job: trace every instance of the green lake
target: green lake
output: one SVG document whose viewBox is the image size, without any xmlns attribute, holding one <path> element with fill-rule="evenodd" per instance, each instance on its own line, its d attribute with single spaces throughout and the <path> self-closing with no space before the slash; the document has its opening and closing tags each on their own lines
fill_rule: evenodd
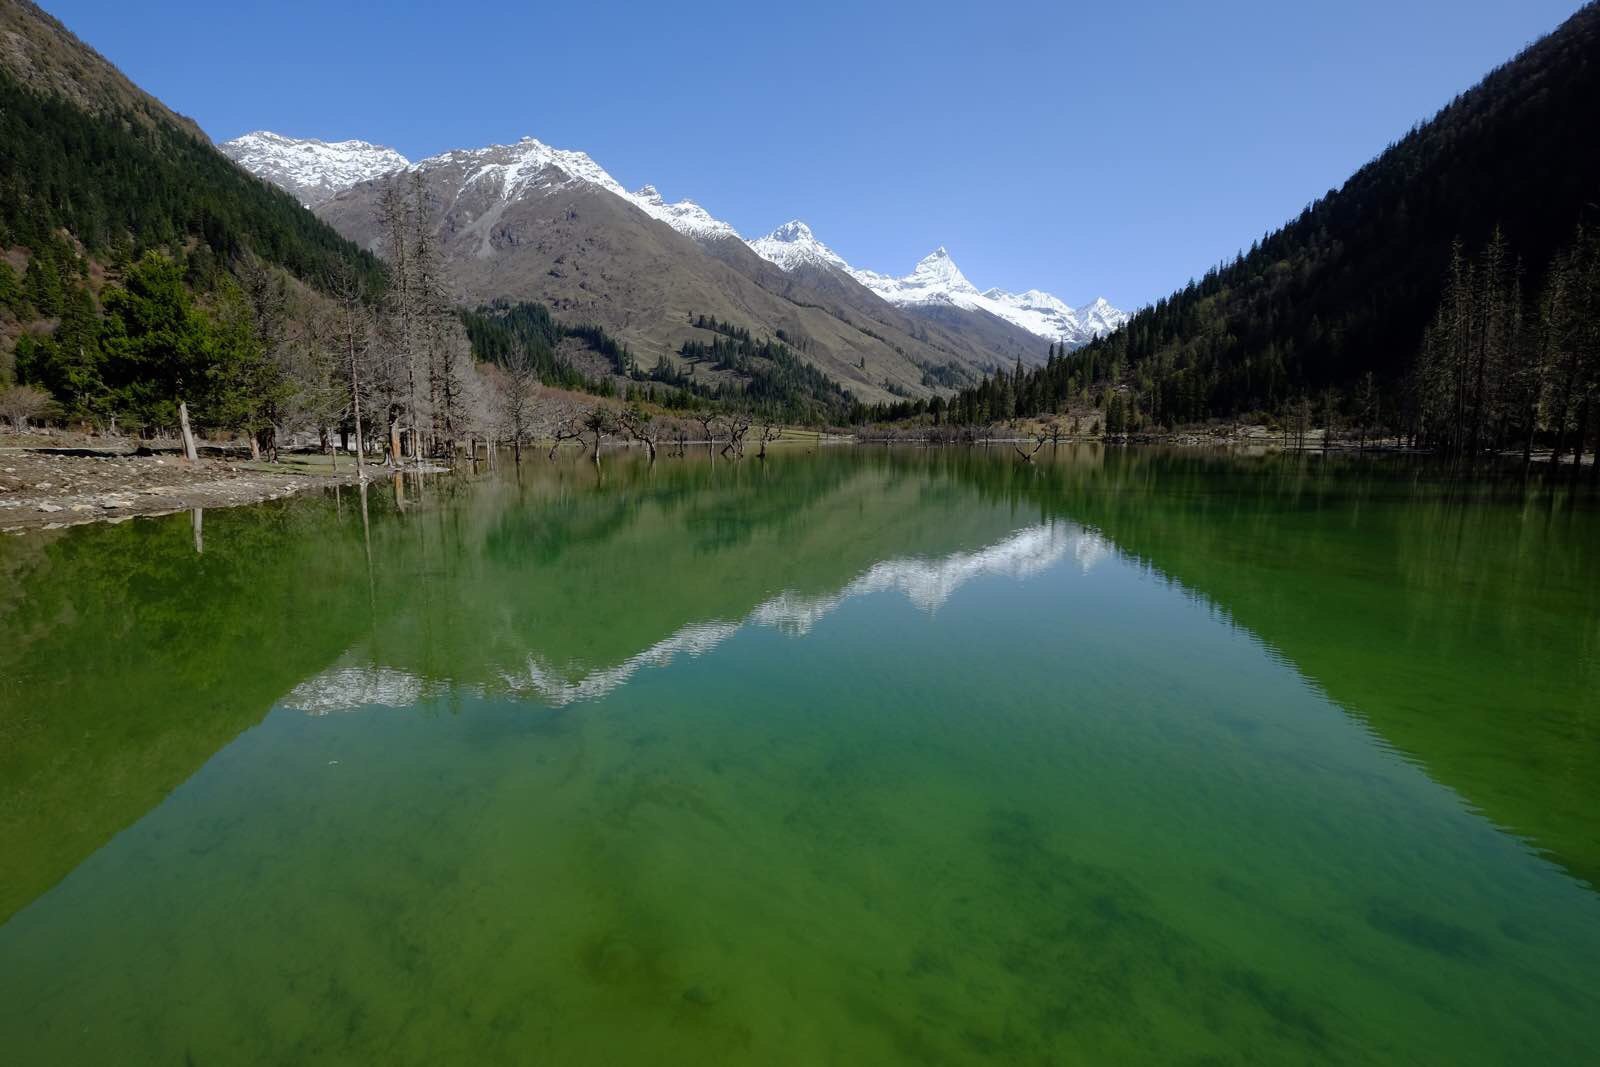
<svg viewBox="0 0 1600 1067">
<path fill-rule="evenodd" d="M 389 481 L 259 505 L 0 538 L 0 1060 L 10 1067 L 105 1064 L 1595 1064 L 1600 1048 L 1600 503 L 1562 488 L 1454 483 L 1407 461 L 1216 455 L 1064 446 L 1026 467 L 1008 450 L 782 447 L 765 462 L 611 455 L 597 468 L 573 456 L 480 475 Z"/>
</svg>

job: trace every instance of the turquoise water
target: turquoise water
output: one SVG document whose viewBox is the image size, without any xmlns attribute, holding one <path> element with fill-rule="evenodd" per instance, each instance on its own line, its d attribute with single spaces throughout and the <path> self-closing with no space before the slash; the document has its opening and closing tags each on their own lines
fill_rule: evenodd
<svg viewBox="0 0 1600 1067">
<path fill-rule="evenodd" d="M 188 515 L 15 539 L 0 547 L 0 618 L 11 640 L 0 664 L 0 917 L 0 1044 L 15 1063 L 1587 1063 L 1600 1047 L 1600 918 L 1594 826 L 1600 517 L 1583 499 L 1502 489 L 1462 493 L 1406 468 L 1064 449 L 1036 471 L 984 453 L 857 450 L 731 464 L 689 460 L 532 463 L 519 475 L 421 482 L 357 493 L 205 513 L 201 554 Z"/>
</svg>

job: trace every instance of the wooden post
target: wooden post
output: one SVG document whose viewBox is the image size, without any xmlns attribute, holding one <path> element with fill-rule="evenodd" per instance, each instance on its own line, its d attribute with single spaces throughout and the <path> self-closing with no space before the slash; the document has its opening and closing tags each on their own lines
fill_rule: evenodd
<svg viewBox="0 0 1600 1067">
<path fill-rule="evenodd" d="M 186 461 L 196 463 L 198 459 L 195 441 L 190 425 L 186 403 L 180 399 L 179 408 L 180 428 Z"/>
</svg>

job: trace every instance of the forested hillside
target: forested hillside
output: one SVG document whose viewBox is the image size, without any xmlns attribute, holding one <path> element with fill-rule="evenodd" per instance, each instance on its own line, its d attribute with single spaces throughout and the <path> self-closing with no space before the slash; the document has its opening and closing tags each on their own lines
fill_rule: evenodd
<svg viewBox="0 0 1600 1067">
<path fill-rule="evenodd" d="M 734 409 L 769 418 L 808 424 L 844 423 L 859 409 L 849 392 L 813 366 L 799 359 L 782 339 L 756 338 L 748 328 L 703 315 L 692 316 L 693 328 L 707 337 L 682 343 L 679 364 L 662 357 L 647 369 L 638 363 L 627 345 L 594 324 L 563 325 L 542 304 L 501 300 L 460 314 L 475 357 L 510 372 L 527 374 L 544 385 L 659 405 L 669 410 Z M 563 342 L 574 343 L 587 351 L 602 368 L 601 373 L 586 373 L 565 353 Z"/>
<path fill-rule="evenodd" d="M 253 432 L 277 423 L 290 405 L 330 405 L 326 367 L 308 381 L 303 344 L 313 313 L 326 311 L 329 301 L 316 295 L 338 279 L 377 294 L 385 272 L 377 259 L 346 241 L 281 191 L 248 175 L 214 149 L 196 127 L 150 98 L 31 2 L 6 0 L 0 15 L 5 41 L 0 51 L 0 387 L 7 386 L 7 415 L 45 414 L 136 427 L 172 428 L 182 401 L 200 426 Z"/>
<path fill-rule="evenodd" d="M 1600 7 L 1592 4 L 1395 144 L 1292 221 L 1203 278 L 1136 314 L 1126 327 L 1031 372 L 1001 374 L 951 401 L 952 418 L 982 422 L 1063 409 L 1069 401 L 1098 404 L 1127 431 L 1244 416 L 1363 420 L 1437 441 L 1455 442 L 1462 433 L 1439 423 L 1437 388 L 1449 389 L 1452 418 L 1499 423 L 1503 432 L 1476 431 L 1477 443 L 1523 441 L 1532 419 L 1541 438 L 1573 434 L 1600 372 L 1593 353 L 1594 275 L 1583 271 L 1588 239 L 1578 227 L 1600 223 L 1600 140 L 1593 133 L 1600 106 Z M 1447 290 L 1459 294 L 1457 260 L 1477 260 L 1493 245 L 1497 261 L 1474 308 L 1486 309 L 1516 300 L 1521 338 L 1484 341 L 1504 352 L 1456 356 L 1464 369 L 1429 378 L 1413 373 Z M 1497 398 L 1467 396 L 1492 391 L 1495 360 L 1506 383 Z M 1534 371 L 1539 394 L 1533 415 L 1526 413 Z M 1453 315 L 1468 314 L 1468 302 L 1455 298 Z"/>
</svg>

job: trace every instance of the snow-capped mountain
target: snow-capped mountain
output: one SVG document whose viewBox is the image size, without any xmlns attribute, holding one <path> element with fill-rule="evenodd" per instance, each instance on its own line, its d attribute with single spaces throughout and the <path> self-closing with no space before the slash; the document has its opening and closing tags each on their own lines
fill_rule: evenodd
<svg viewBox="0 0 1600 1067">
<path fill-rule="evenodd" d="M 818 239 L 804 222 L 794 219 L 764 237 L 748 242 L 752 250 L 765 259 L 790 272 L 806 266 L 837 269 L 853 275 L 854 271 L 845 260 Z"/>
<path fill-rule="evenodd" d="M 1075 345 L 1111 332 L 1120 327 L 1129 317 L 1127 313 L 1113 307 L 1103 298 L 1097 298 L 1088 304 L 1075 309 L 1051 294 L 1038 290 L 1015 294 L 992 287 L 981 295 L 994 313 L 1041 336 L 1051 336 Z"/>
<path fill-rule="evenodd" d="M 766 236 L 748 242 L 754 252 L 790 273 L 805 267 L 834 269 L 844 272 L 890 304 L 907 308 L 942 305 L 992 314 L 1035 335 L 1077 346 L 1117 328 L 1129 317 L 1101 297 L 1077 310 L 1051 294 L 1035 289 L 1017 295 L 995 288 L 981 292 L 966 278 L 943 245 L 919 262 L 909 276 L 895 277 L 853 267 L 817 237 L 805 222 L 792 220 Z"/>
<path fill-rule="evenodd" d="M 394 149 L 359 140 L 333 142 L 291 138 L 267 131 L 256 131 L 223 143 L 218 148 L 250 172 L 285 189 L 308 207 L 315 207 L 350 186 L 407 168 L 410 162 Z"/>
<path fill-rule="evenodd" d="M 599 187 L 701 244 L 743 240 L 736 229 L 691 200 L 667 202 L 651 184 L 630 192 L 585 152 L 554 148 L 528 136 L 515 144 L 456 150 L 410 163 L 395 150 L 361 141 L 325 142 L 258 131 L 222 144 L 221 149 L 247 169 L 291 191 L 311 208 L 326 202 L 345 188 L 400 170 L 446 170 L 465 176 L 460 184 L 508 204 L 536 192 L 553 192 L 577 186 Z M 1129 317 L 1101 298 L 1077 310 L 1051 294 L 1035 289 L 1017 295 L 996 288 L 980 292 L 962 273 L 943 246 L 922 260 L 909 275 L 897 277 L 855 267 L 817 238 L 805 223 L 794 219 L 766 236 L 747 242 L 752 251 L 789 273 L 811 267 L 842 272 L 890 304 L 907 309 L 946 307 L 987 313 L 1036 336 L 1077 345 L 1117 328 Z"/>
<path fill-rule="evenodd" d="M 1075 309 L 1053 295 L 1036 289 L 1016 295 L 994 287 L 981 293 L 963 274 L 943 245 L 919 262 L 908 276 L 894 277 L 867 270 L 846 269 L 861 283 L 888 302 L 903 307 L 945 305 L 992 314 L 1038 336 L 1076 346 L 1120 327 L 1129 316 L 1100 297 L 1081 309 Z"/>
<path fill-rule="evenodd" d="M 730 224 L 714 217 L 694 201 L 686 199 L 673 203 L 666 203 L 653 185 L 646 185 L 627 196 L 648 214 L 663 221 L 676 230 L 700 241 L 729 239 L 740 240 L 740 235 Z"/>
</svg>

